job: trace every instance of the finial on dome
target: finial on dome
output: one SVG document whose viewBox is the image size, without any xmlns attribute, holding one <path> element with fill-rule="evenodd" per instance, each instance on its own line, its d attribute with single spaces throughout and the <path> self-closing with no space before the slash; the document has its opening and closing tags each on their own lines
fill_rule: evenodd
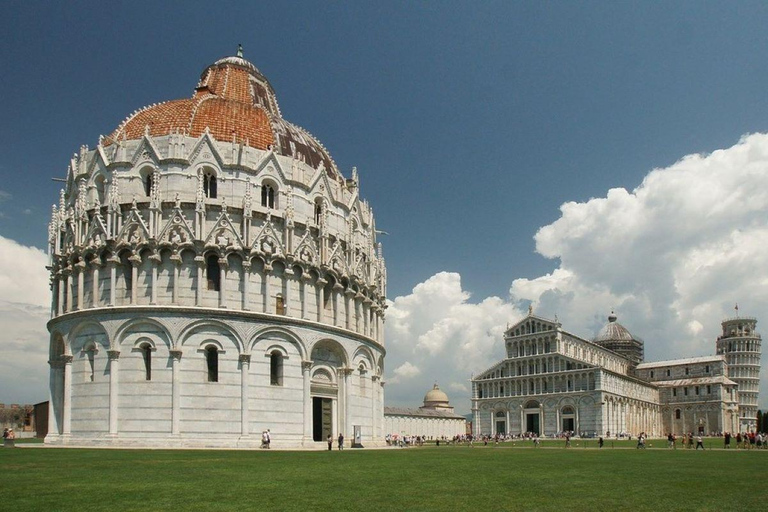
<svg viewBox="0 0 768 512">
<path fill-rule="evenodd" d="M 240 58 L 243 58 L 243 49 L 242 44 L 238 44 L 238 47 L 236 56 Z"/>
<path fill-rule="evenodd" d="M 437 381 L 435 381 L 433 388 L 433 389 L 438 390 L 439 388 Z"/>
<path fill-rule="evenodd" d="M 533 308 L 532 304 L 533 303 L 529 304 L 528 313 L 529 316 L 533 314 Z"/>
<path fill-rule="evenodd" d="M 608 318 L 609 323 L 610 322 L 614 322 L 617 320 L 617 316 L 616 316 L 614 311 L 612 308 L 611 313 Z"/>
</svg>

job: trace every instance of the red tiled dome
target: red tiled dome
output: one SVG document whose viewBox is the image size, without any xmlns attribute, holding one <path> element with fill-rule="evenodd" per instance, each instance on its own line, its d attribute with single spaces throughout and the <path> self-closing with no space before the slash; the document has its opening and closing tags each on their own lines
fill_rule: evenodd
<svg viewBox="0 0 768 512">
<path fill-rule="evenodd" d="M 207 128 L 214 139 L 224 142 L 237 142 L 262 150 L 273 146 L 279 154 L 296 158 L 316 168 L 322 163 L 331 176 L 339 176 L 335 164 L 325 148 L 308 132 L 282 119 L 273 89 L 267 80 L 254 65 L 239 56 L 222 58 L 206 68 L 202 74 L 192 98 L 167 101 L 141 109 L 130 116 L 106 139 L 105 144 L 124 139 L 140 139 L 147 130 L 150 136 L 161 136 L 178 133 L 197 138 L 203 134 Z"/>
</svg>

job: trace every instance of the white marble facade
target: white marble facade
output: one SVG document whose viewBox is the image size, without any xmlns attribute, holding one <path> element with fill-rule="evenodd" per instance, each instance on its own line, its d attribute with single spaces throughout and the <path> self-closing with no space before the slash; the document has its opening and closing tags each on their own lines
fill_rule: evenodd
<svg viewBox="0 0 768 512">
<path fill-rule="evenodd" d="M 375 444 L 383 438 L 383 329 L 386 289 L 386 270 L 370 206 L 360 198 L 357 171 L 345 180 L 321 144 L 306 132 L 282 119 L 267 80 L 242 57 L 229 57 L 215 63 L 204 72 L 194 100 L 218 102 L 253 112 L 268 142 L 236 136 L 224 141 L 208 126 L 198 134 L 178 128 L 163 118 L 171 101 L 134 112 L 111 137 L 101 138 L 95 150 L 84 147 L 71 160 L 58 206 L 54 206 L 49 233 L 52 304 L 50 348 L 50 428 L 46 443 L 164 446 L 257 446 L 263 430 L 269 429 L 276 446 L 310 446 L 340 432 L 351 440 L 354 426 L 360 426 L 364 443 Z M 250 87 L 252 104 L 242 105 L 243 88 L 234 88 L 238 74 Z M 138 136 L 130 128 L 143 114 L 150 121 Z M 204 121 L 218 127 L 226 120 L 213 109 Z M 269 108 L 264 108 L 254 91 L 269 95 Z"/>
<path fill-rule="evenodd" d="M 626 357 L 594 342 L 586 340 L 565 331 L 557 321 L 539 317 L 530 312 L 528 316 L 508 329 L 505 334 L 506 358 L 472 378 L 473 433 L 483 435 L 534 433 L 549 436 L 569 431 L 590 436 L 645 433 L 652 436 L 693 432 L 707 434 L 722 432 L 749 431 L 749 425 L 739 412 L 738 384 L 729 378 L 729 366 L 724 355 L 637 364 L 633 357 Z M 749 324 L 749 332 L 731 330 L 732 320 L 723 321 L 724 335 L 718 341 L 719 354 L 739 350 L 748 352 L 741 361 L 750 371 L 749 406 L 756 397 L 754 392 L 759 384 L 754 366 L 759 363 L 760 336 L 754 332 L 756 320 L 748 319 L 737 324 Z M 616 339 L 637 341 L 621 325 L 610 325 L 619 335 Z M 612 313 L 609 323 L 617 319 Z"/>
</svg>

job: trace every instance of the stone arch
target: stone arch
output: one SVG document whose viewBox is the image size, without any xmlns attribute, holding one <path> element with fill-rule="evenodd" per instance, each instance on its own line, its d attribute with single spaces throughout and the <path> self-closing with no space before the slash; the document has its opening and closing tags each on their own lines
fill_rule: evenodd
<svg viewBox="0 0 768 512">
<path fill-rule="evenodd" d="M 319 364 L 312 367 L 311 380 L 317 382 L 326 382 L 333 385 L 338 385 L 338 376 L 335 368 L 324 364 Z"/>
<path fill-rule="evenodd" d="M 525 409 L 538 408 L 540 407 L 540 403 L 536 400 L 527 400 L 529 401 L 525 402 L 524 407 Z"/>
<path fill-rule="evenodd" d="M 87 321 L 77 324 L 71 329 L 67 338 L 69 343 L 67 345 L 69 350 L 68 354 L 74 354 L 77 342 L 78 342 L 78 337 L 89 329 L 94 329 L 104 336 L 106 344 L 102 343 L 102 346 L 106 349 L 110 347 L 112 339 L 110 340 L 109 335 L 103 325 L 95 321 Z M 89 341 L 92 341 L 92 337 L 83 341 L 83 345 Z"/>
<path fill-rule="evenodd" d="M 307 351 L 301 339 L 293 332 L 286 328 L 274 326 L 268 326 L 258 331 L 251 337 L 246 346 L 249 353 L 254 351 L 257 344 L 262 340 L 266 338 L 271 334 L 275 334 L 281 337 L 281 341 L 287 342 L 295 347 L 303 361 L 307 359 Z M 275 341 L 273 338 L 271 341 Z M 288 352 L 283 349 L 284 352 Z"/>
<path fill-rule="evenodd" d="M 313 344 L 311 348 L 311 358 L 313 362 L 323 362 L 336 367 L 344 367 L 348 366 L 349 358 L 347 352 L 341 344 L 334 340 L 326 338 L 318 341 Z"/>
<path fill-rule="evenodd" d="M 354 354 L 352 358 L 353 364 L 351 365 L 357 368 L 361 362 L 366 365 L 366 370 L 372 370 L 374 367 L 374 363 L 375 359 L 370 349 L 366 347 L 362 346 L 356 349 Z"/>
<path fill-rule="evenodd" d="M 235 349 L 241 354 L 243 351 L 243 343 L 238 333 L 230 326 L 226 323 L 215 319 L 202 319 L 193 322 L 186 326 L 179 334 L 175 345 L 174 346 L 178 348 L 183 347 L 186 342 L 195 334 L 197 329 L 214 328 L 222 330 L 230 337 Z M 221 337 L 221 333 L 217 333 L 217 340 Z"/>
<path fill-rule="evenodd" d="M 174 348 L 174 341 L 167 328 L 160 322 L 154 319 L 145 317 L 141 317 L 128 320 L 117 328 L 114 338 L 111 342 L 110 347 L 118 350 L 128 333 L 130 333 L 133 328 L 143 324 L 148 324 L 159 330 L 162 335 L 158 338 L 164 342 L 168 349 Z"/>
<path fill-rule="evenodd" d="M 68 350 L 67 344 L 61 332 L 57 331 L 53 331 L 51 334 L 51 340 L 49 350 L 49 360 L 54 361 L 58 360 L 61 356 L 66 355 Z"/>
</svg>

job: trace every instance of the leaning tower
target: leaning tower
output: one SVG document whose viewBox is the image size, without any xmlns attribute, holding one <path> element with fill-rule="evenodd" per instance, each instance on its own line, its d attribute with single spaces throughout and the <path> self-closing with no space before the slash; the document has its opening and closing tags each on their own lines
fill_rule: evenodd
<svg viewBox="0 0 768 512">
<path fill-rule="evenodd" d="M 727 319 L 722 322 L 722 335 L 716 340 L 717 354 L 725 355 L 728 366 L 728 377 L 738 384 L 740 427 L 741 431 L 750 431 L 755 430 L 758 400 L 761 347 L 761 336 L 755 331 L 757 321 L 754 317 L 736 317 Z"/>
</svg>

